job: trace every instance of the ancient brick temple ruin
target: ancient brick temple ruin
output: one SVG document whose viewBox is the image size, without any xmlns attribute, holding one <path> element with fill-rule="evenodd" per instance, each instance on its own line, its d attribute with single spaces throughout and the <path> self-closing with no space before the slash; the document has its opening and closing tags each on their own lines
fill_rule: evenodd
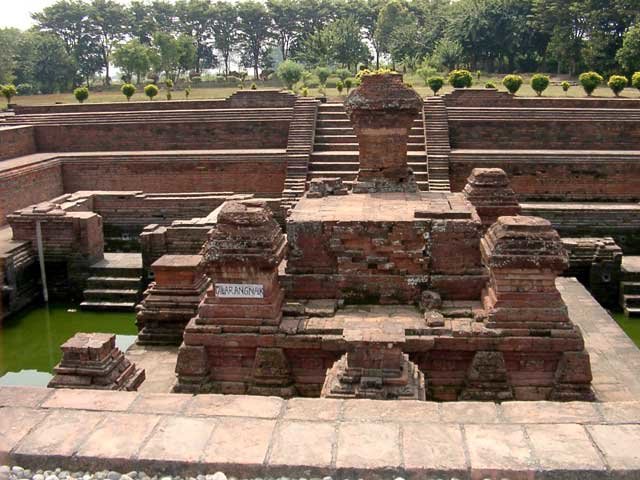
<svg viewBox="0 0 640 480">
<path fill-rule="evenodd" d="M 186 392 L 216 392 L 387 399 L 592 400 L 590 363 L 579 328 L 572 324 L 554 281 L 568 265 L 568 256 L 558 234 L 546 219 L 518 215 L 520 208 L 504 171 L 497 169 L 474 169 L 462 193 L 429 193 L 416 190 L 405 152 L 397 153 L 409 138 L 408 122 L 415 113 L 415 96 L 398 75 L 376 75 L 366 79 L 345 101 L 360 143 L 360 168 L 354 190 L 346 194 L 336 179 L 317 180 L 312 193 L 299 200 L 286 220 L 286 238 L 265 203 L 252 200 L 225 203 L 217 212 L 217 218 L 202 251 L 204 268 L 213 282 L 185 330 L 178 358 L 176 391 Z"/>
<path fill-rule="evenodd" d="M 120 349 L 116 347 L 115 335 L 99 333 L 78 333 L 61 345 L 63 359 L 54 369 L 54 375 L 48 386 L 54 388 L 83 389 L 112 390 L 124 390 L 129 391 L 136 390 L 145 379 L 145 370 L 137 368 L 135 364 L 131 363 Z"/>
</svg>

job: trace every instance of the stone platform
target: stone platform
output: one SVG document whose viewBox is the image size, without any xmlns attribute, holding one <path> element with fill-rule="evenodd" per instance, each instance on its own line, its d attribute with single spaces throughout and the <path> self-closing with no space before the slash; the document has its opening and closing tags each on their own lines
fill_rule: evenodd
<svg viewBox="0 0 640 480">
<path fill-rule="evenodd" d="M 60 391 L 22 387 L 1 387 L 0 398 L 0 463 L 13 463 L 32 468 L 102 469 L 125 471 L 142 469 L 182 475 L 222 470 L 234 476 L 332 476 L 338 478 L 392 479 L 398 476 L 415 479 L 452 478 L 478 480 L 487 478 L 517 480 L 546 479 L 634 479 L 640 477 L 640 458 L 637 447 L 640 437 L 640 402 L 592 403 L 508 402 L 501 405 L 471 402 L 443 403 L 405 401 L 341 400 L 235 396 L 166 394 L 149 394 L 130 392 Z"/>
</svg>

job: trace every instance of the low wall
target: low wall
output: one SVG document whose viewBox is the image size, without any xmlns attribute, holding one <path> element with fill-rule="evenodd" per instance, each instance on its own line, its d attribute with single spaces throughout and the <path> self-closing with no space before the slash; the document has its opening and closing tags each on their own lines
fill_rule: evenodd
<svg viewBox="0 0 640 480">
<path fill-rule="evenodd" d="M 512 187 L 520 200 L 597 201 L 622 201 L 627 202 L 640 200 L 640 156 L 617 154 L 599 155 L 595 152 L 587 152 L 583 155 L 555 151 L 551 152 L 493 151 L 454 151 L 450 158 L 450 178 L 452 191 L 461 191 L 464 187 L 467 179 L 473 168 L 501 168 L 508 174 Z"/>
<path fill-rule="evenodd" d="M 442 96 L 447 107 L 499 107 L 530 108 L 595 108 L 618 109 L 640 109 L 640 99 L 614 98 L 603 98 L 591 97 L 587 98 L 537 97 L 531 97 L 513 96 L 506 92 L 501 92 L 491 89 L 457 89 L 450 93 Z M 582 91 L 582 87 L 575 86 L 571 88 Z"/>
<path fill-rule="evenodd" d="M 62 167 L 60 160 L 48 161 L 3 172 L 0 172 L 0 225 L 6 225 L 6 215 L 18 209 L 54 198 L 63 193 Z"/>
<path fill-rule="evenodd" d="M 36 152 L 36 146 L 34 136 L 34 129 L 29 126 L 0 127 L 0 160 L 31 154 Z"/>
<path fill-rule="evenodd" d="M 16 115 L 63 113 L 97 112 L 139 111 L 162 110 L 189 110 L 249 107 L 267 107 L 292 106 L 295 101 L 294 95 L 276 90 L 246 90 L 236 92 L 228 98 L 222 99 L 195 100 L 149 101 L 144 100 L 127 102 L 89 103 L 78 104 L 80 103 L 49 105 L 24 105 L 14 104 L 12 107 Z M 137 98 L 142 98 L 143 93 L 138 91 Z"/>
<path fill-rule="evenodd" d="M 249 120 L 240 122 L 228 121 L 203 122 L 199 121 L 172 123 L 160 123 L 151 121 L 147 123 L 96 123 L 65 125 L 39 125 L 35 127 L 36 140 L 39 151 L 54 152 L 141 151 L 181 150 L 250 149 L 286 148 L 288 135 L 289 120 Z"/>
</svg>

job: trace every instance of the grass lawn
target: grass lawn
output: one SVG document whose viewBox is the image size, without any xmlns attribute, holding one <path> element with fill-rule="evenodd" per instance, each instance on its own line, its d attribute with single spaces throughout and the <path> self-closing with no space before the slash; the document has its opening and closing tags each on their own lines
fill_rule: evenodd
<svg viewBox="0 0 640 480">
<path fill-rule="evenodd" d="M 13 99 L 13 103 L 26 105 L 65 103 L 76 103 L 72 93 L 57 94 L 18 96 Z M 193 87 L 189 99 L 211 99 L 226 98 L 238 90 L 234 87 Z M 125 97 L 120 92 L 118 88 L 107 91 L 92 91 L 86 103 L 120 102 L 125 101 Z M 559 85 L 550 85 L 548 89 L 542 95 L 546 97 L 587 97 L 581 86 L 572 86 L 566 94 Z M 420 95 L 425 97 L 433 95 L 431 91 L 418 76 L 407 74 L 405 80 L 413 85 Z M 487 81 L 492 81 L 500 91 L 506 91 L 501 82 L 502 76 L 488 77 L 483 76 L 478 80 L 474 78 L 474 88 L 483 87 Z M 346 96 L 346 90 L 341 97 L 335 88 L 326 88 L 326 96 L 333 101 L 339 101 Z M 517 96 L 535 96 L 535 93 L 528 84 L 528 80 L 525 76 L 525 83 L 518 92 Z M 613 93 L 606 85 L 597 89 L 594 93 L 593 97 L 614 97 Z M 622 92 L 621 98 L 640 98 L 640 90 L 628 87 Z M 148 101 L 140 86 L 132 100 L 137 101 Z M 184 100 L 186 97 L 183 90 L 177 89 L 172 94 L 173 100 Z M 264 88 L 278 90 L 282 88 L 274 85 L 274 81 L 270 81 L 264 86 L 258 82 L 258 88 Z M 319 95 L 318 88 L 309 88 L 309 96 Z M 452 87 L 447 85 L 439 92 L 443 94 L 452 91 Z M 166 93 L 161 90 L 155 101 L 165 99 Z M 251 83 L 247 82 L 247 88 Z M 0 106 L 5 107 L 1 102 Z"/>
<path fill-rule="evenodd" d="M 627 317 L 621 312 L 616 312 L 611 314 L 616 321 L 625 332 L 633 341 L 640 348 L 640 318 L 631 318 Z"/>
</svg>

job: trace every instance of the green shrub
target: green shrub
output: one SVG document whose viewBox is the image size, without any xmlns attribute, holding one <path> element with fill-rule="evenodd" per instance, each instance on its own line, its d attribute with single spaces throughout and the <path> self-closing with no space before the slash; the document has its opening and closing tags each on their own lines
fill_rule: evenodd
<svg viewBox="0 0 640 480">
<path fill-rule="evenodd" d="M 487 81 L 485 84 L 485 88 L 490 89 L 495 89 L 496 87 L 495 83 L 491 81 Z"/>
<path fill-rule="evenodd" d="M 290 90 L 292 89 L 294 84 L 298 82 L 302 77 L 304 71 L 303 66 L 299 64 L 290 60 L 286 60 L 278 65 L 276 73 L 278 77 L 281 81 L 285 83 L 287 89 Z"/>
<path fill-rule="evenodd" d="M 433 77 L 429 77 L 426 81 L 427 86 L 433 91 L 434 95 L 438 95 L 439 90 L 444 86 L 444 78 L 440 76 L 431 76 Z"/>
<path fill-rule="evenodd" d="M 237 87 L 239 90 L 243 90 L 244 88 L 244 84 L 245 83 L 242 82 L 238 83 Z"/>
<path fill-rule="evenodd" d="M 303 87 L 301 91 L 303 97 L 307 97 L 309 95 L 309 91 L 307 87 Z"/>
<path fill-rule="evenodd" d="M 348 69 L 342 68 L 335 70 L 335 75 L 341 80 L 344 82 L 344 80 L 352 76 L 351 72 Z"/>
<path fill-rule="evenodd" d="M 592 95 L 593 91 L 603 83 L 603 77 L 597 73 L 592 71 L 582 73 L 579 77 L 579 80 L 584 90 L 588 96 Z"/>
<path fill-rule="evenodd" d="M 15 86 L 11 84 L 7 84 L 7 85 L 0 86 L 0 90 L 1 94 L 5 97 L 8 105 L 11 101 L 12 97 L 16 96 L 17 94 L 17 90 Z"/>
<path fill-rule="evenodd" d="M 473 78 L 470 72 L 467 70 L 460 69 L 462 70 L 452 70 L 449 74 L 448 81 L 452 87 L 456 88 L 466 88 L 471 87 L 473 82 Z"/>
<path fill-rule="evenodd" d="M 317 77 L 318 77 L 319 81 L 322 86 L 325 86 L 327 81 L 331 74 L 331 72 L 329 68 L 325 67 L 318 67 L 315 71 Z"/>
<path fill-rule="evenodd" d="M 35 94 L 36 90 L 32 84 L 28 83 L 24 83 L 17 85 L 16 90 L 17 88 L 18 95 L 30 95 Z"/>
<path fill-rule="evenodd" d="M 84 101 L 88 99 L 89 95 L 89 89 L 86 87 L 79 87 L 74 90 L 73 94 L 77 101 L 82 104 Z"/>
<path fill-rule="evenodd" d="M 158 87 L 154 84 L 150 84 L 144 87 L 144 92 L 147 97 L 149 97 L 149 100 L 152 101 L 154 97 L 158 95 L 159 91 Z"/>
<path fill-rule="evenodd" d="M 480 71 L 482 70 L 477 70 L 476 73 L 476 77 L 478 81 L 480 80 L 482 72 Z"/>
<path fill-rule="evenodd" d="M 174 83 L 172 79 L 166 79 L 165 81 L 165 85 L 168 90 L 172 90 L 174 86 Z"/>
<path fill-rule="evenodd" d="M 345 88 L 346 88 L 347 94 L 348 94 L 354 83 L 354 79 L 349 77 L 349 78 L 344 79 L 343 83 Z"/>
<path fill-rule="evenodd" d="M 571 86 L 571 85 L 569 82 L 565 80 L 566 81 L 561 82 L 561 87 L 562 89 L 565 93 L 566 94 Z"/>
<path fill-rule="evenodd" d="M 186 99 L 189 99 L 190 93 L 191 95 L 191 87 L 187 86 L 185 89 L 185 95 Z"/>
<path fill-rule="evenodd" d="M 523 80 L 521 76 L 513 74 L 509 74 L 511 75 L 506 75 L 503 79 L 502 83 L 512 95 L 516 93 L 520 88 L 523 82 Z"/>
<path fill-rule="evenodd" d="M 166 100 L 170 101 L 171 99 L 172 101 L 172 92 L 170 91 L 169 90 L 166 94 Z"/>
<path fill-rule="evenodd" d="M 338 80 L 336 83 L 336 88 L 339 94 L 343 94 L 342 93 L 344 87 L 344 85 L 342 81 L 343 80 Z"/>
<path fill-rule="evenodd" d="M 617 75 L 611 75 L 607 83 L 609 87 L 613 92 L 617 98 L 621 92 L 626 88 L 628 84 L 628 80 L 625 76 Z"/>
<path fill-rule="evenodd" d="M 121 92 L 124 94 L 127 99 L 127 101 L 130 101 L 130 98 L 136 93 L 136 89 L 135 85 L 128 83 L 124 84 L 123 84 L 121 88 Z"/>
<path fill-rule="evenodd" d="M 257 90 L 257 86 L 255 82 L 253 82 L 250 87 L 251 90 Z"/>
<path fill-rule="evenodd" d="M 633 87 L 640 90 L 640 70 L 639 72 L 635 72 L 632 76 L 632 80 L 631 83 L 632 87 Z"/>
<path fill-rule="evenodd" d="M 549 86 L 550 80 L 548 76 L 543 74 L 536 74 L 531 77 L 530 83 L 532 88 L 538 96 L 541 96 L 543 91 Z"/>
</svg>

